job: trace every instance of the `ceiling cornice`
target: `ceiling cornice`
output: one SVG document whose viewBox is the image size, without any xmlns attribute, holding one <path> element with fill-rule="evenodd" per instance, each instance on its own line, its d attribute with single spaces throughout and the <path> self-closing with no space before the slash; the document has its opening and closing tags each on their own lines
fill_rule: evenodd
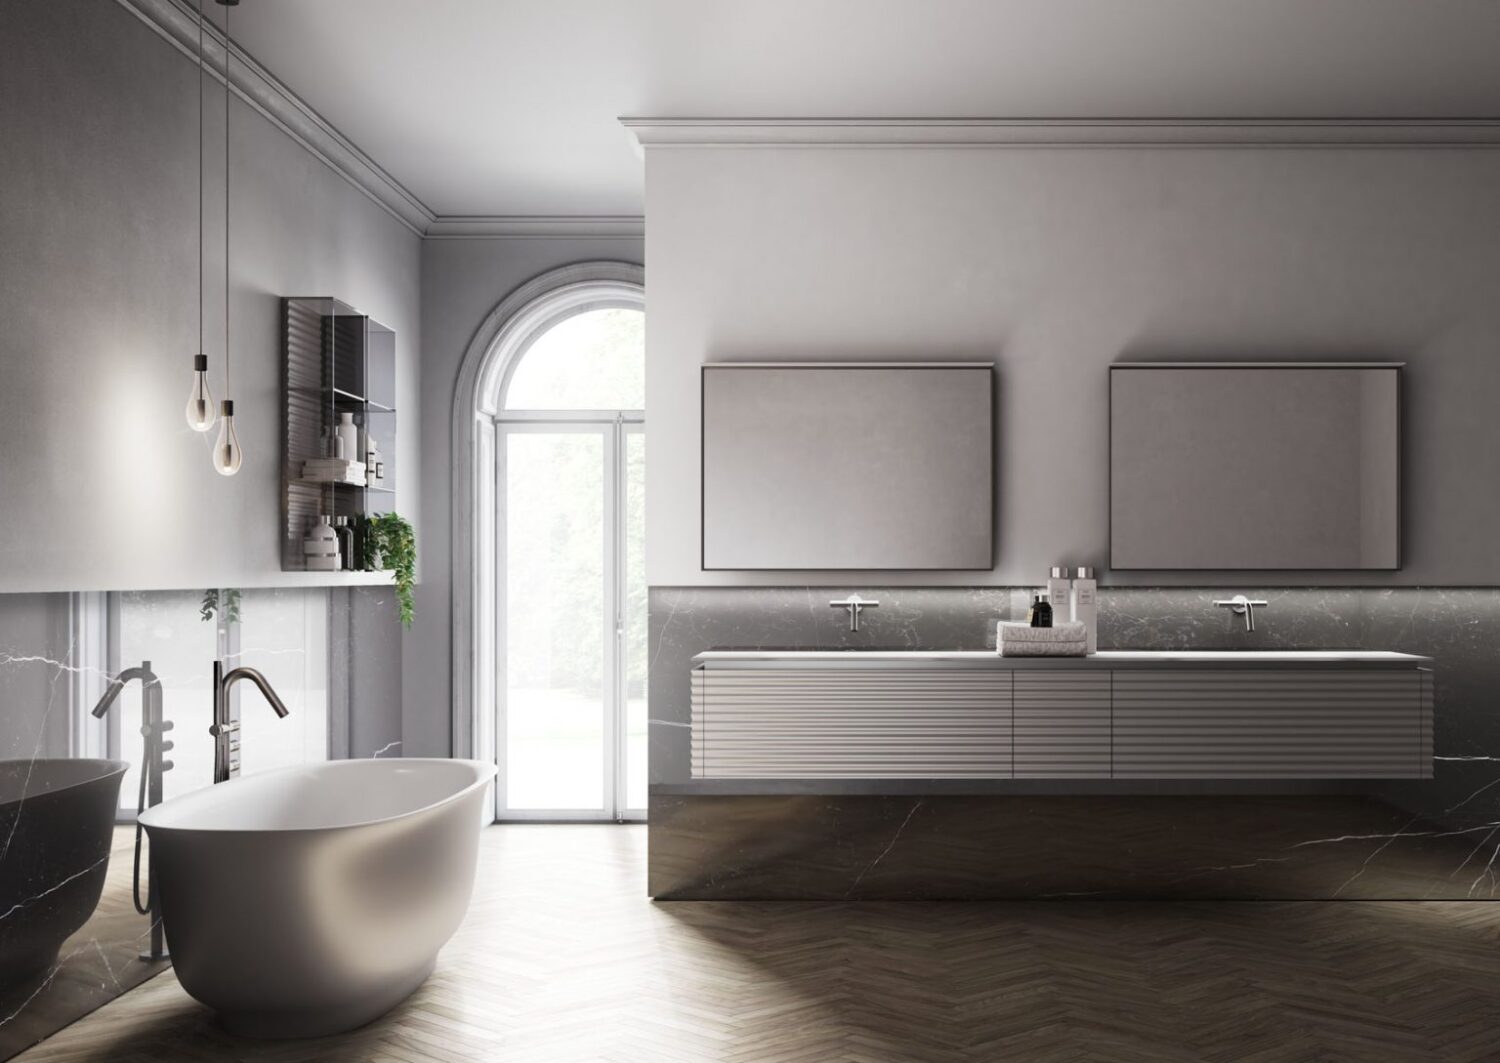
<svg viewBox="0 0 1500 1063">
<path fill-rule="evenodd" d="M 428 226 L 425 236 L 433 239 L 533 238 L 572 239 L 603 238 L 641 238 L 644 234 L 644 218 L 640 216 L 552 216 L 518 215 L 514 216 L 439 216 Z"/>
<path fill-rule="evenodd" d="M 418 235 L 424 234 L 435 214 L 421 201 L 236 44 L 229 82 L 234 93 Z M 196 11 L 181 0 L 116 0 L 196 63 L 198 56 L 198 24 Z M 224 82 L 225 38 L 217 28 L 205 21 L 203 52 L 209 74 L 220 82 Z"/>
<path fill-rule="evenodd" d="M 644 148 L 713 147 L 729 148 L 868 147 L 1124 148 L 1255 147 L 1292 148 L 1361 147 L 1500 147 L 1500 119 L 1012 119 L 988 118 L 744 118 L 622 117 L 621 122 Z"/>
<path fill-rule="evenodd" d="M 245 51 L 235 44 L 229 79 L 230 88 L 240 98 L 419 237 L 452 238 L 575 238 L 643 235 L 643 219 L 625 216 L 440 216 Z M 196 10 L 184 0 L 116 0 L 122 6 L 195 63 L 198 58 L 198 23 Z M 218 82 L 224 83 L 225 38 L 211 22 L 204 22 L 203 52 L 208 73 Z"/>
</svg>

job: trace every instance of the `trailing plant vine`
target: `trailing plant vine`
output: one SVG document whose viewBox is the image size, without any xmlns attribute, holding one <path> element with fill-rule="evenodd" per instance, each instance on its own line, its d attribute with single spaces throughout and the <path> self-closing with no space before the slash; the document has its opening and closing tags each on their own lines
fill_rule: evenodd
<svg viewBox="0 0 1500 1063">
<path fill-rule="evenodd" d="M 400 620 L 405 627 L 410 628 L 414 615 L 412 588 L 415 581 L 415 540 L 412 525 L 403 517 L 393 512 L 365 518 L 363 524 L 363 564 L 367 571 L 392 570 L 398 600 Z"/>
<path fill-rule="evenodd" d="M 200 605 L 200 618 L 206 622 L 213 621 L 216 612 L 222 611 L 224 620 L 229 623 L 237 623 L 240 619 L 241 593 L 239 589 L 229 588 L 227 589 L 209 589 L 204 591 Z"/>
</svg>

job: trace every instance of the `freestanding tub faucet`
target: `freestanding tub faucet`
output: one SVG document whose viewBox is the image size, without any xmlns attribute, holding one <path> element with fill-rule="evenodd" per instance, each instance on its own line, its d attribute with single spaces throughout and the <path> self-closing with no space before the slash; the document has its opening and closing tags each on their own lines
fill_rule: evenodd
<svg viewBox="0 0 1500 1063">
<path fill-rule="evenodd" d="M 259 670 L 244 666 L 225 672 L 223 659 L 213 662 L 213 723 L 208 732 L 215 738 L 214 783 L 224 782 L 238 775 L 240 766 L 240 724 L 238 708 L 229 698 L 230 688 L 240 679 L 248 679 L 255 684 L 280 718 L 285 718 L 290 712 Z"/>
<path fill-rule="evenodd" d="M 125 669 L 112 679 L 92 711 L 93 716 L 102 719 L 128 683 L 138 679 L 142 684 L 141 731 L 143 742 L 137 814 L 159 804 L 163 801 L 163 776 L 174 764 L 163 755 L 174 747 L 174 743 L 163 736 L 175 726 L 163 718 L 163 698 L 161 685 L 148 660 L 137 667 Z M 133 880 L 133 902 L 138 913 L 151 917 L 149 952 L 141 952 L 141 959 L 151 961 L 163 959 L 167 955 L 153 875 L 149 878 L 145 901 L 141 897 L 141 872 L 142 828 L 137 821 L 135 842 Z"/>
</svg>

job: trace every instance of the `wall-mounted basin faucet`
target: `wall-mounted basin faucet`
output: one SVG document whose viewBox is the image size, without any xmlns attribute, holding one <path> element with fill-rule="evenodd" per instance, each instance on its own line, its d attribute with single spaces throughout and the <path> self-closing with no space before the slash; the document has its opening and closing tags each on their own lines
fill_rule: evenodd
<svg viewBox="0 0 1500 1063">
<path fill-rule="evenodd" d="M 254 668 L 240 667 L 225 673 L 222 660 L 215 660 L 213 671 L 213 723 L 208 732 L 215 738 L 214 784 L 224 782 L 238 774 L 240 766 L 240 724 L 237 707 L 232 704 L 229 695 L 230 689 L 238 680 L 247 679 L 254 683 L 279 717 L 287 717 L 289 711 L 264 676 Z"/>
<path fill-rule="evenodd" d="M 860 614 L 863 609 L 877 607 L 881 604 L 876 600 L 864 600 L 857 594 L 851 594 L 848 598 L 841 600 L 830 600 L 830 607 L 846 608 L 849 613 L 849 631 L 858 632 L 860 625 Z"/>
<path fill-rule="evenodd" d="M 1243 615 L 1245 622 L 1245 630 L 1250 633 L 1255 631 L 1254 609 L 1268 606 L 1268 601 L 1248 599 L 1244 594 L 1238 594 L 1230 599 L 1215 600 L 1214 605 L 1218 607 L 1229 608 L 1237 615 Z"/>
</svg>

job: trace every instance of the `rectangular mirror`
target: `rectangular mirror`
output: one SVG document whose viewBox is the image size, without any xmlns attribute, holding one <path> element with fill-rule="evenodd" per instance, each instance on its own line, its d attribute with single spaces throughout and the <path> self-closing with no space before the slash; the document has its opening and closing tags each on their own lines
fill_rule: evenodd
<svg viewBox="0 0 1500 1063">
<path fill-rule="evenodd" d="M 1132 363 L 1110 367 L 1110 566 L 1115 569 L 1200 570 L 1391 570 L 1399 568 L 1400 364 L 1392 363 Z"/>
<path fill-rule="evenodd" d="M 989 569 L 993 566 L 993 367 L 986 363 L 730 363 L 702 367 L 703 566 L 704 570 Z"/>
</svg>

